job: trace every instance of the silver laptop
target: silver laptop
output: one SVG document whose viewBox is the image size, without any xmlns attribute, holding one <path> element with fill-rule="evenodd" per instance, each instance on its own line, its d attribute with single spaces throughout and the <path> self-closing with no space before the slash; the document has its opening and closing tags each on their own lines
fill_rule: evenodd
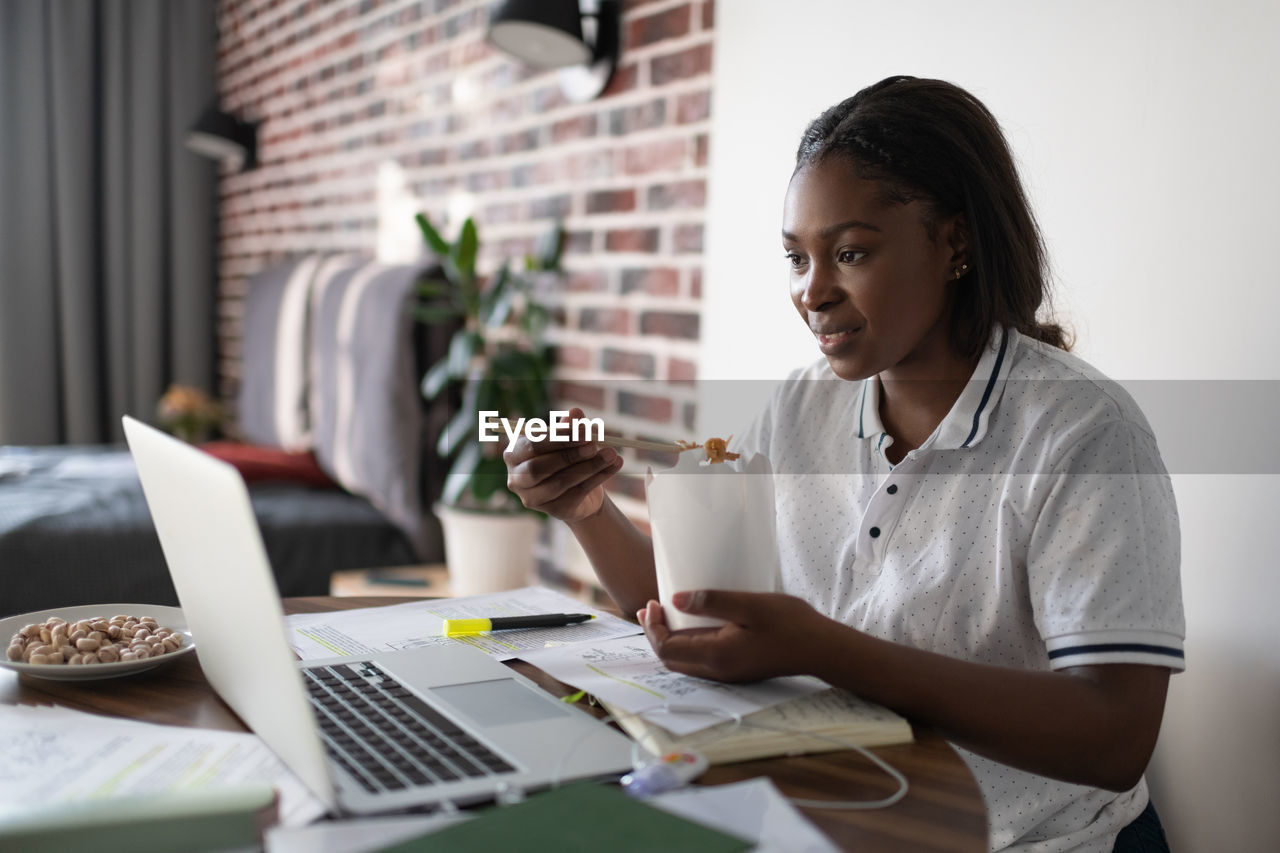
<svg viewBox="0 0 1280 853">
<path fill-rule="evenodd" d="M 609 726 L 560 701 L 479 650 L 462 644 L 299 662 L 288 645 L 281 603 L 244 481 L 231 465 L 126 416 L 124 428 L 177 593 L 208 681 L 240 718 L 336 813 L 364 814 L 400 810 L 448 801 L 458 804 L 492 799 L 503 792 L 541 787 L 571 779 L 617 774 L 631 768 L 631 742 Z"/>
</svg>

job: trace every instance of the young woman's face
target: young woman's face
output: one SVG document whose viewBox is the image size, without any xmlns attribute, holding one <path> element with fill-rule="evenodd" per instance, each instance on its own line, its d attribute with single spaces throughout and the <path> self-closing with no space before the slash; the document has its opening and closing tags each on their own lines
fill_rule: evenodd
<svg viewBox="0 0 1280 853">
<path fill-rule="evenodd" d="M 951 354 L 947 338 L 950 284 L 963 256 L 954 218 L 937 224 L 935 240 L 925 231 L 923 202 L 899 204 L 885 198 L 877 183 L 859 178 L 852 166 L 841 158 L 830 158 L 800 169 L 792 178 L 785 198 L 782 235 L 790 270 L 791 297 L 837 377 L 853 381 L 884 372 L 903 378 L 937 378 L 943 375 Z"/>
</svg>

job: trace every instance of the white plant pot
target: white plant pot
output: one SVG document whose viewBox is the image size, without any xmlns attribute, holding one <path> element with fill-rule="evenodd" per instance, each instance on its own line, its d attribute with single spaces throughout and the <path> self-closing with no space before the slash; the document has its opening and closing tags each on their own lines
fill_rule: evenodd
<svg viewBox="0 0 1280 853">
<path fill-rule="evenodd" d="M 451 594 L 456 596 L 473 595 L 519 588 L 534 583 L 536 563 L 535 549 L 541 523 L 540 517 L 527 513 L 497 513 L 461 509 L 437 503 L 434 510 L 442 525 Z"/>
</svg>

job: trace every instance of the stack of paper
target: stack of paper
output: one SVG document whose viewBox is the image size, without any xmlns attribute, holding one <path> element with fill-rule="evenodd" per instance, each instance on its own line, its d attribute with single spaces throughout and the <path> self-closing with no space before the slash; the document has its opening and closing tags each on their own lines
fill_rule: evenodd
<svg viewBox="0 0 1280 853">
<path fill-rule="evenodd" d="M 221 789 L 253 782 L 272 784 L 279 793 L 280 823 L 293 826 L 307 824 L 325 813 L 324 806 L 256 735 L 146 723 L 91 714 L 60 707 L 0 706 L 0 818 L 62 804 L 119 797 Z"/>
</svg>

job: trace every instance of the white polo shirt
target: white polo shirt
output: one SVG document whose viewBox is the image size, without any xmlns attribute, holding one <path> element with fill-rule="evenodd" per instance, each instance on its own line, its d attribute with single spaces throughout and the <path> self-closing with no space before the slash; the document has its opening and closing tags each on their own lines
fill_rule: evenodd
<svg viewBox="0 0 1280 853">
<path fill-rule="evenodd" d="M 1128 394 L 1080 359 L 1009 330 L 997 330 L 958 401 L 932 435 L 895 466 L 883 455 L 891 443 L 878 416 L 879 380 L 841 381 L 823 360 L 786 380 L 736 449 L 767 454 L 774 468 L 783 589 L 810 602 L 819 612 L 876 637 L 970 661 L 1030 670 L 1049 670 L 1087 664 L 1140 662 L 1182 670 L 1184 626 L 1180 588 L 1178 519 L 1172 488 L 1148 423 Z M 1141 812 L 1148 799 L 1145 780 L 1123 794 L 1051 780 L 960 750 L 978 780 L 988 808 L 991 849 L 1080 850 L 1110 851 L 1117 832 Z"/>
</svg>

